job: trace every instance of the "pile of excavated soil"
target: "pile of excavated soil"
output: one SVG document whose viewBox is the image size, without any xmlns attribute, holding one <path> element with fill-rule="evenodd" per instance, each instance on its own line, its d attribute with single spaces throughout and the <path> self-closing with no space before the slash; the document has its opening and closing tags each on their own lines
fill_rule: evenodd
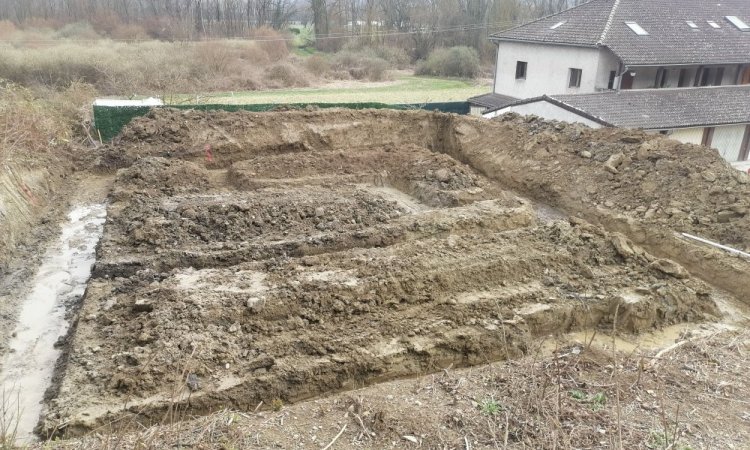
<svg viewBox="0 0 750 450">
<path fill-rule="evenodd" d="M 601 327 L 636 333 L 671 324 L 715 319 L 727 295 L 748 287 L 731 272 L 744 270 L 746 263 L 678 238 L 673 231 L 692 231 L 716 239 L 727 239 L 727 192 L 713 194 L 718 203 L 701 206 L 697 192 L 710 191 L 707 171 L 736 192 L 746 189 L 744 174 L 736 174 L 708 150 L 634 132 L 599 131 L 515 118 L 493 122 L 436 113 L 381 111 L 302 111 L 263 114 L 158 110 L 133 122 L 100 158 L 101 167 L 121 166 L 111 199 L 105 231 L 91 280 L 44 427 L 78 433 L 126 416 L 142 423 L 156 423 L 176 407 L 196 415 L 227 407 L 242 409 L 293 401 L 387 380 L 524 355 L 537 337 Z M 673 177 L 675 185 L 696 195 L 668 194 Z M 746 218 L 734 209 L 728 224 L 740 224 Z M 662 197 L 676 202 L 667 215 Z M 699 164 L 689 158 L 706 162 L 698 175 L 691 175 Z"/>
<path fill-rule="evenodd" d="M 686 144 L 642 132 L 611 129 L 592 130 L 583 126 L 546 122 L 539 119 L 508 116 L 499 120 L 479 123 L 457 121 L 461 152 L 469 157 L 473 165 L 487 171 L 500 170 L 496 174 L 507 185 L 522 189 L 525 193 L 566 206 L 576 204 L 578 209 L 589 206 L 608 211 L 648 226 L 667 227 L 677 231 L 694 233 L 742 249 L 750 249 L 750 177 L 734 169 L 713 150 L 698 145 Z M 515 144 L 496 145 L 499 140 Z"/>
</svg>

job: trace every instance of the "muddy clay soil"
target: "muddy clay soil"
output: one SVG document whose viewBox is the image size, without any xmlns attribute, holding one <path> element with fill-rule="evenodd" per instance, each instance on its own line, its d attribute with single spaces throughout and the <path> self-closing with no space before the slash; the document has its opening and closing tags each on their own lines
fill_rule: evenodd
<svg viewBox="0 0 750 450">
<path fill-rule="evenodd" d="M 204 415 L 220 409 L 254 410 L 395 379 L 525 356 L 544 335 L 612 329 L 635 334 L 674 324 L 716 321 L 746 300 L 747 282 L 733 275 L 747 270 L 747 262 L 683 239 L 675 232 L 686 231 L 743 248 L 750 244 L 746 229 L 747 177 L 726 165 L 713 151 L 631 131 L 594 130 L 509 116 L 496 121 L 425 112 L 365 111 L 284 112 L 264 114 L 159 110 L 133 122 L 112 145 L 100 151 L 98 169 L 117 171 L 97 260 L 41 429 L 77 435 L 109 423 L 156 424 L 177 410 L 186 415 Z"/>
</svg>

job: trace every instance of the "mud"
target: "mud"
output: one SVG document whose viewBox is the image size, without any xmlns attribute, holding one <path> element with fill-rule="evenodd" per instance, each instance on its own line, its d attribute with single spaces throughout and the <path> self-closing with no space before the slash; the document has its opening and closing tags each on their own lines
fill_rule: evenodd
<svg viewBox="0 0 750 450">
<path fill-rule="evenodd" d="M 19 411 L 19 417 L 15 418 L 15 435 L 23 442 L 33 440 L 33 432 L 39 420 L 45 392 L 50 385 L 60 351 L 57 345 L 59 339 L 67 334 L 69 311 L 73 309 L 84 293 L 95 257 L 95 248 L 101 234 L 106 206 L 99 204 L 76 207 L 68 214 L 68 222 L 63 225 L 59 239 L 50 246 L 45 253 L 36 275 L 30 282 L 30 292 L 23 299 L 17 325 L 14 330 L 8 346 L 9 350 L 0 364 L 0 387 L 5 395 L 4 411 Z"/>
<path fill-rule="evenodd" d="M 634 132 L 601 131 L 512 117 L 493 122 L 435 113 L 380 111 L 302 111 L 258 114 L 159 110 L 131 124 L 116 142 L 101 152 L 98 163 L 101 170 L 119 169 L 94 270 L 42 428 L 75 435 L 110 422 L 153 424 L 178 411 L 188 417 L 228 407 L 246 410 L 280 401 L 285 403 L 393 379 L 522 356 L 536 338 L 552 334 L 616 328 L 634 334 L 677 324 L 720 319 L 718 303 L 734 302 L 730 294 L 747 287 L 720 269 L 742 270 L 746 262 L 678 239 L 674 232 L 687 231 L 737 246 L 747 245 L 743 228 L 746 179 L 704 149 Z"/>
</svg>

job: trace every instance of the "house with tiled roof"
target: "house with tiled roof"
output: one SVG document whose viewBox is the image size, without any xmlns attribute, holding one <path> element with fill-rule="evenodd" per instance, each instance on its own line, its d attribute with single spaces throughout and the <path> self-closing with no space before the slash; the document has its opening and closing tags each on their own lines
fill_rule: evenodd
<svg viewBox="0 0 750 450">
<path fill-rule="evenodd" d="M 592 127 L 613 126 L 644 129 L 667 134 L 678 140 L 715 147 L 729 162 L 747 161 L 750 153 L 750 0 L 591 0 L 578 6 L 490 36 L 498 49 L 493 93 L 469 99 L 473 111 L 490 118 L 507 112 L 538 115 L 545 118 L 584 123 Z"/>
</svg>

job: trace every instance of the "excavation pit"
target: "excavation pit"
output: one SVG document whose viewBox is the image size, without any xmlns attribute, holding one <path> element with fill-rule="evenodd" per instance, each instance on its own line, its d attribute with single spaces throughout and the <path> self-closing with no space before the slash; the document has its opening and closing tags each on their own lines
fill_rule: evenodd
<svg viewBox="0 0 750 450">
<path fill-rule="evenodd" d="M 227 408 L 248 410 L 280 400 L 286 403 L 393 379 L 524 355 L 533 340 L 547 335 L 604 328 L 636 333 L 670 324 L 699 321 L 720 315 L 714 300 L 723 294 L 696 278 L 681 276 L 679 264 L 656 257 L 622 236 L 579 219 L 535 210 L 532 202 L 504 189 L 450 150 L 443 116 L 404 113 L 400 118 L 413 120 L 412 135 L 379 135 L 362 129 L 377 125 L 375 114 L 365 112 L 356 120 L 320 126 L 313 121 L 297 124 L 303 131 L 288 131 L 299 113 L 277 114 L 278 124 L 268 123 L 266 117 L 237 114 L 237 121 L 254 125 L 227 129 L 229 143 L 214 146 L 211 157 L 176 145 L 168 159 L 159 144 L 113 147 L 128 164 L 118 172 L 93 278 L 89 285 L 45 425 L 50 429 L 65 422 L 65 432 L 76 434 L 119 419 L 121 423 L 155 423 L 178 409 L 185 417 Z M 394 120 L 394 127 L 406 127 L 406 120 Z M 189 133 L 204 133 L 196 123 Z M 179 142 L 190 142 L 188 133 Z"/>
</svg>

